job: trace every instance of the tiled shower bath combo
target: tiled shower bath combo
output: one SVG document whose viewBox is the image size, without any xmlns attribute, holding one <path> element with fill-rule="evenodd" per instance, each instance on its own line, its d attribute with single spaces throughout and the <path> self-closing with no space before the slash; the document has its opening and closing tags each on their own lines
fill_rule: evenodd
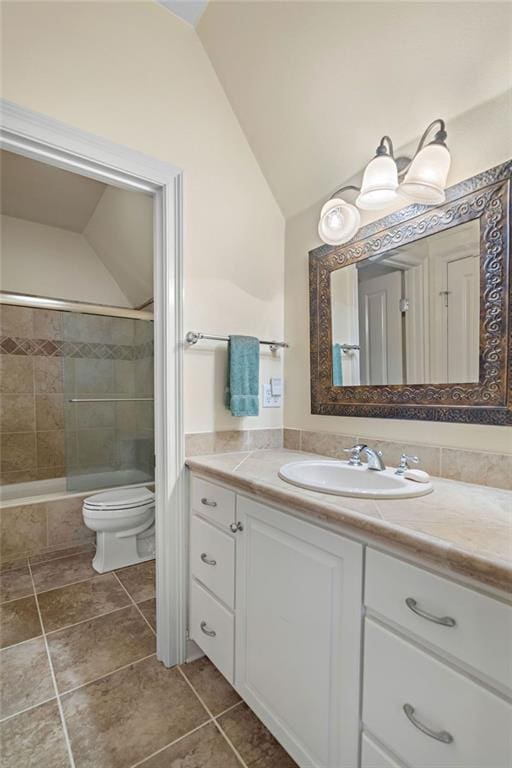
<svg viewBox="0 0 512 768">
<path fill-rule="evenodd" d="M 1 466 L 0 471 L 2 507 L 0 552 L 2 561 L 81 543 L 91 539 L 91 532 L 82 524 L 81 505 L 84 497 L 101 488 L 152 482 L 154 478 L 153 395 L 153 325 L 151 321 L 14 306 L 2 306 L 0 313 Z"/>
</svg>

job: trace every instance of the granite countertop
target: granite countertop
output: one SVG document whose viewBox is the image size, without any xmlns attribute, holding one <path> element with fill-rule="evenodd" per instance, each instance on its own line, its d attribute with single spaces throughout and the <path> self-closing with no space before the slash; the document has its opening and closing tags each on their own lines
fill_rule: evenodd
<svg viewBox="0 0 512 768">
<path fill-rule="evenodd" d="M 437 563 L 446 569 L 508 592 L 512 585 L 512 492 L 498 489 L 432 477 L 434 492 L 426 496 L 399 500 L 377 500 L 343 497 L 300 489 L 281 480 L 278 476 L 278 469 L 287 462 L 323 458 L 319 455 L 281 449 L 272 449 L 188 457 L 187 466 L 204 477 L 228 484 L 237 489 L 252 494 L 260 499 L 342 527 L 351 535 L 385 543 L 423 559 Z"/>
</svg>

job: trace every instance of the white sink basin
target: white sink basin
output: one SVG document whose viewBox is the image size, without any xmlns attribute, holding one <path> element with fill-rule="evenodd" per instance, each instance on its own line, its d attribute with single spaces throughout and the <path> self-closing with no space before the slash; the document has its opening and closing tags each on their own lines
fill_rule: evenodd
<svg viewBox="0 0 512 768">
<path fill-rule="evenodd" d="M 388 469 L 381 471 L 369 470 L 366 466 L 360 467 L 354 467 L 345 462 L 333 460 L 309 460 L 284 464 L 279 471 L 279 477 L 290 484 L 314 491 L 337 495 L 363 498 L 386 499 L 411 498 L 425 495 L 433 491 L 432 483 L 420 483 L 396 475 L 394 469 Z"/>
</svg>

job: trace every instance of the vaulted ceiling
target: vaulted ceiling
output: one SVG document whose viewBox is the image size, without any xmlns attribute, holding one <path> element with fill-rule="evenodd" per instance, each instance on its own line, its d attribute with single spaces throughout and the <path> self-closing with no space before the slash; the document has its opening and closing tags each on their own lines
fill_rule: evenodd
<svg viewBox="0 0 512 768">
<path fill-rule="evenodd" d="M 329 194 L 366 164 L 383 134 L 389 133 L 398 147 L 417 138 L 429 122 L 438 116 L 450 119 L 502 93 L 511 87 L 512 59 L 512 4 L 503 2 L 354 2 L 311 0 L 304 2 L 211 0 L 196 28 L 260 165 L 285 216 L 294 215 Z"/>
<path fill-rule="evenodd" d="M 165 7 L 170 11 L 184 20 L 193 26 L 197 26 L 198 23 L 206 7 L 208 0 L 157 0 L 157 2 Z"/>
</svg>

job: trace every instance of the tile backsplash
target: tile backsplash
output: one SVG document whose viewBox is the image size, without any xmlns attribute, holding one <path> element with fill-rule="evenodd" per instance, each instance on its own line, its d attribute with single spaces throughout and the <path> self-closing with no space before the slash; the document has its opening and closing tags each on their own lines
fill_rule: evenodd
<svg viewBox="0 0 512 768">
<path fill-rule="evenodd" d="M 217 453 L 224 453 L 283 447 L 283 429 L 255 429 L 253 430 L 232 430 L 198 433 L 189 433 L 185 435 L 185 452 L 187 456 Z"/>
<path fill-rule="evenodd" d="M 266 448 L 284 448 L 333 457 L 342 460 L 347 458 L 346 450 L 357 443 L 364 442 L 381 451 L 388 466 L 398 466 L 401 454 L 417 455 L 420 460 L 418 467 L 434 476 L 512 490 L 512 455 L 430 446 L 413 442 L 401 443 L 377 438 L 371 439 L 346 434 L 286 428 L 282 429 L 264 429 L 192 433 L 185 435 L 185 450 L 187 456 L 217 453 L 241 452 Z"/>
</svg>

